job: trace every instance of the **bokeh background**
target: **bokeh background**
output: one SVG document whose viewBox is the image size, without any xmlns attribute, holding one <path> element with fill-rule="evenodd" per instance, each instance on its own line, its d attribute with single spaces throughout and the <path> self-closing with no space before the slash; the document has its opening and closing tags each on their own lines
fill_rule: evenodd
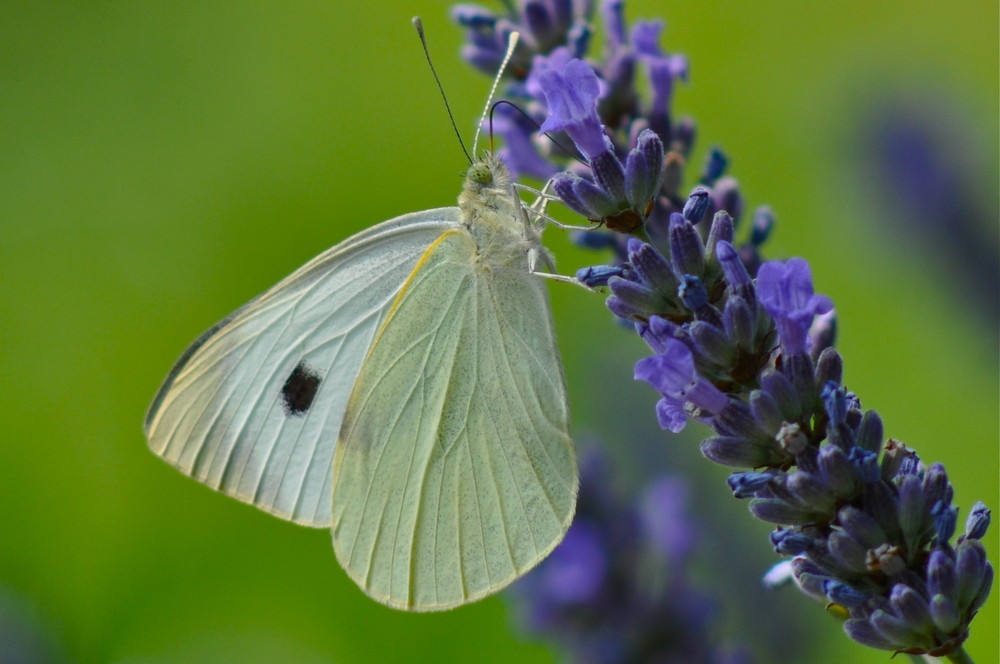
<svg viewBox="0 0 1000 664">
<path fill-rule="evenodd" d="M 406 615 L 368 601 L 338 568 L 326 532 L 296 527 L 214 493 L 177 473 L 148 451 L 140 428 L 145 409 L 176 357 L 202 330 L 330 245 L 376 221 L 455 201 L 465 166 L 408 20 L 421 14 L 458 123 L 470 135 L 489 83 L 456 58 L 462 34 L 449 23 L 444 1 L 172 2 L 5 2 L 0 5 L 0 561 L 0 662 L 355 662 L 410 661 L 553 662 L 556 654 L 523 636 L 501 597 L 439 615 Z M 997 246 L 998 242 L 998 9 L 995 1 L 789 3 L 706 0 L 698 3 L 628 2 L 628 16 L 667 18 L 665 47 L 691 57 L 691 80 L 675 97 L 676 110 L 699 122 L 699 156 L 711 145 L 723 146 L 751 207 L 769 202 L 779 215 L 768 256 L 809 258 L 818 290 L 836 301 L 847 385 L 884 416 L 886 431 L 949 469 L 963 517 L 976 499 L 998 508 Z M 851 644 L 821 606 L 790 590 L 762 596 L 757 577 L 772 561 L 763 524 L 750 523 L 744 504 L 727 498 L 723 471 L 697 457 L 696 440 L 672 440 L 654 427 L 654 393 L 629 379 L 642 344 L 614 325 L 598 297 L 556 284 L 551 288 L 579 439 L 599 438 L 615 458 L 626 488 L 657 455 L 691 482 L 696 515 L 711 533 L 700 568 L 691 571 L 724 608 L 719 636 L 749 643 L 763 663 L 792 641 L 782 661 L 885 662 L 889 655 Z M 997 591 L 973 625 L 968 650 L 979 663 L 997 662 Z M 565 273 L 598 261 L 550 230 L 547 239 Z M 1000 549 L 995 526 L 985 541 L 995 567 Z"/>
</svg>

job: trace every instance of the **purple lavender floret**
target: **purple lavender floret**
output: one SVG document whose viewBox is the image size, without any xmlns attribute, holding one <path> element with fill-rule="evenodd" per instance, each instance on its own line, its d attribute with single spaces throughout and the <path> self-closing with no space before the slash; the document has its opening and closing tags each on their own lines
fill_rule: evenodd
<svg viewBox="0 0 1000 664">
<path fill-rule="evenodd" d="M 654 118 L 667 116 L 669 112 L 675 80 L 687 80 L 688 70 L 688 61 L 684 55 L 665 53 L 660 46 L 660 35 L 664 26 L 663 21 L 642 21 L 636 23 L 631 32 L 631 42 L 638 57 L 648 68 L 652 98 L 648 115 Z"/>
<path fill-rule="evenodd" d="M 717 611 L 716 603 L 690 585 L 686 571 L 698 538 L 698 527 L 688 512 L 688 494 L 685 484 L 677 477 L 660 476 L 645 486 L 635 504 L 623 500 L 610 490 L 608 461 L 593 448 L 581 457 L 581 486 L 576 517 L 563 542 L 537 569 L 512 586 L 519 618 L 527 631 L 557 644 L 570 661 L 597 664 L 617 664 L 621 662 L 689 662 L 693 664 L 742 664 L 748 661 L 746 653 L 719 648 L 711 630 Z"/>
<path fill-rule="evenodd" d="M 807 262 L 800 258 L 794 258 L 783 264 L 774 260 L 763 264 L 758 271 L 756 287 L 760 302 L 775 321 L 784 352 L 790 355 L 807 352 L 808 333 L 815 315 L 828 313 L 834 306 L 828 297 L 814 294 L 810 270 Z"/>
<path fill-rule="evenodd" d="M 642 359 L 636 364 L 634 376 L 636 380 L 642 380 L 649 383 L 662 394 L 664 398 L 683 404 L 688 401 L 704 413 L 720 413 L 729 404 L 726 395 L 695 371 L 693 354 L 685 344 L 676 339 L 668 339 L 663 353 Z"/>
<path fill-rule="evenodd" d="M 958 536 L 960 510 L 952 503 L 954 491 L 942 464 L 925 465 L 910 447 L 885 435 L 881 418 L 844 385 L 844 360 L 834 348 L 838 323 L 831 298 L 816 294 L 807 260 L 767 261 L 762 252 L 776 225 L 774 210 L 762 205 L 748 216 L 738 182 L 726 173 L 730 159 L 718 148 L 711 149 L 694 187 L 684 183 L 697 131 L 693 120 L 672 118 L 670 109 L 677 82 L 688 80 L 687 60 L 660 47 L 662 23 L 640 21 L 629 31 L 622 0 L 603 0 L 599 9 L 606 37 L 601 59 L 587 58 L 592 10 L 589 2 L 522 0 L 504 17 L 467 7 L 455 15 L 471 34 L 465 57 L 476 66 L 498 62 L 499 40 L 515 27 L 532 35 L 515 55 L 509 92 L 543 129 L 573 143 L 587 165 L 576 164 L 523 123 L 507 142 L 508 161 L 523 173 L 546 177 L 545 161 L 562 171 L 550 177 L 551 188 L 567 207 L 599 226 L 575 236 L 580 246 L 611 252 L 607 263 L 578 271 L 580 282 L 609 290 L 606 305 L 617 318 L 631 324 L 653 353 L 635 364 L 634 376 L 659 391 L 655 413 L 662 428 L 677 432 L 692 418 L 713 430 L 700 444 L 704 457 L 735 470 L 728 483 L 735 497 L 748 500 L 751 514 L 777 527 L 770 540 L 777 554 L 789 557 L 782 567 L 807 596 L 842 607 L 845 631 L 855 641 L 876 648 L 919 655 L 959 655 L 970 624 L 992 588 L 993 571 L 981 542 L 990 522 L 989 508 L 977 502 Z M 560 587 L 585 574 L 587 579 L 533 598 L 539 627 L 563 634 L 570 649 L 589 647 L 598 661 L 627 661 L 622 636 L 635 626 L 616 623 L 607 610 L 581 630 L 565 593 L 577 593 L 588 611 L 607 598 L 594 588 L 615 574 L 611 555 L 597 553 L 612 513 L 590 512 L 583 501 L 565 547 L 581 552 L 576 563 L 561 562 L 560 549 L 542 567 L 562 564 Z"/>
<path fill-rule="evenodd" d="M 600 89 L 597 77 L 592 68 L 579 59 L 571 59 L 560 69 L 549 69 L 540 73 L 538 82 L 543 92 L 549 111 L 548 117 L 540 128 L 541 133 L 549 132 L 566 131 L 588 161 L 594 160 L 612 147 L 605 139 L 603 125 L 597 113 L 597 99 Z"/>
</svg>

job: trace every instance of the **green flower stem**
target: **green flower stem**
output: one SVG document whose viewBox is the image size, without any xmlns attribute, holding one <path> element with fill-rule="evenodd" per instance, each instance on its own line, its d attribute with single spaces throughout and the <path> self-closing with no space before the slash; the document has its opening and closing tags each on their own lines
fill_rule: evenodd
<svg viewBox="0 0 1000 664">
<path fill-rule="evenodd" d="M 912 661 L 917 662 L 923 662 L 926 664 L 940 664 L 947 662 L 954 664 L 975 664 L 974 660 L 968 655 L 962 647 L 943 657 L 936 657 L 929 655 L 919 656 L 913 655 L 909 655 Z"/>
<path fill-rule="evenodd" d="M 947 661 L 953 664 L 975 664 L 973 659 L 969 656 L 963 648 L 960 647 L 945 657 Z"/>
</svg>

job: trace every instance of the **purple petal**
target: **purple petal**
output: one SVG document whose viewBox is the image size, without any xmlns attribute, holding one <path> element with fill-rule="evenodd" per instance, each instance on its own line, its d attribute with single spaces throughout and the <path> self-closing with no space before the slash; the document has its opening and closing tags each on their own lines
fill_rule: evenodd
<svg viewBox="0 0 1000 664">
<path fill-rule="evenodd" d="M 612 47 L 618 47 L 624 45 L 626 37 L 624 13 L 624 0 L 605 0 L 601 6 L 602 16 L 608 40 Z"/>
<path fill-rule="evenodd" d="M 686 424 L 686 414 L 683 408 L 684 401 L 670 397 L 663 397 L 658 402 L 656 406 L 656 412 L 659 423 L 662 429 L 669 430 L 674 433 L 678 433 L 682 431 Z"/>
<path fill-rule="evenodd" d="M 639 21 L 633 26 L 631 34 L 632 45 L 638 55 L 659 57 L 664 54 L 659 45 L 659 39 L 664 25 L 662 20 L 649 20 L 645 21 Z"/>
<path fill-rule="evenodd" d="M 547 55 L 535 55 L 532 61 L 531 71 L 525 83 L 525 89 L 532 98 L 542 100 L 546 98 L 539 80 L 540 75 L 547 71 L 561 71 L 573 57 L 568 48 L 559 46 Z"/>
<path fill-rule="evenodd" d="M 787 353 L 793 354 L 805 352 L 808 346 L 808 332 L 815 315 L 826 313 L 832 309 L 833 303 L 828 297 L 814 294 L 809 264 L 802 258 L 793 258 L 783 264 L 779 261 L 770 261 L 761 265 L 757 277 L 757 291 L 759 299 L 767 311 L 775 320 L 782 346 Z"/>
<path fill-rule="evenodd" d="M 693 356 L 691 352 L 683 342 L 671 339 L 666 341 L 666 350 L 661 354 L 641 359 L 636 363 L 634 376 L 636 380 L 642 380 L 648 383 L 663 394 L 680 394 L 697 377 L 695 373 Z"/>
<path fill-rule="evenodd" d="M 551 69 L 538 73 L 538 83 L 543 92 L 550 114 L 541 127 L 542 132 L 565 130 L 588 161 L 608 150 L 604 130 L 597 112 L 597 100 L 600 93 L 600 85 L 596 74 L 591 66 L 578 59 L 572 59 L 559 71 Z"/>
</svg>

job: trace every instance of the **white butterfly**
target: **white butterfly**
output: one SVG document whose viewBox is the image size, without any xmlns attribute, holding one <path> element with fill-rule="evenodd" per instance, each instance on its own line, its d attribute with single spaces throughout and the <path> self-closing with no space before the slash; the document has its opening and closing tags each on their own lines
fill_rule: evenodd
<svg viewBox="0 0 1000 664">
<path fill-rule="evenodd" d="M 325 252 L 206 332 L 183 354 L 156 395 L 144 425 L 151 449 L 178 469 L 217 490 L 301 525 L 332 528 L 334 549 L 345 571 L 373 598 L 392 607 L 414 610 L 444 610 L 498 591 L 543 559 L 560 542 L 572 519 L 578 489 L 565 385 L 543 280 L 534 271 L 549 258 L 539 239 L 542 222 L 529 220 L 500 160 L 488 157 L 469 168 L 458 206 L 411 213 L 369 228 Z"/>
</svg>

